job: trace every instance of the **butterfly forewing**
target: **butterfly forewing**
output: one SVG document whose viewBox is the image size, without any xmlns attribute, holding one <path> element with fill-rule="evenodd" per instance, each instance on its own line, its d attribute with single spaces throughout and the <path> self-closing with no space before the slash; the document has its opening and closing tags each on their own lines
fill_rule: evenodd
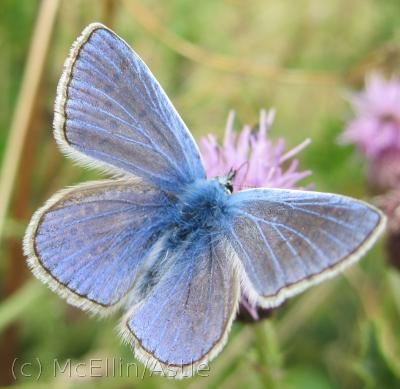
<svg viewBox="0 0 400 389">
<path fill-rule="evenodd" d="M 101 311 L 105 308 L 117 305 L 132 288 L 137 272 L 143 260 L 148 254 L 161 234 L 169 217 L 171 204 L 164 191 L 139 179 L 132 179 L 85 184 L 55 195 L 33 218 L 24 242 L 26 252 L 30 254 L 29 263 L 38 276 L 67 298 L 72 303 L 94 311 Z"/>
<path fill-rule="evenodd" d="M 145 360 L 149 357 L 173 368 L 184 367 L 192 364 L 196 365 L 213 357 L 218 352 L 224 343 L 232 321 L 235 315 L 240 293 L 236 259 L 229 244 L 223 239 L 209 235 L 194 239 L 178 257 L 175 264 L 143 301 L 128 312 L 122 323 L 122 332 L 128 341 L 136 342 L 136 352 L 138 357 Z"/>
<path fill-rule="evenodd" d="M 312 192 L 272 189 L 257 189 L 243 191 L 231 196 L 229 203 L 229 215 L 223 224 L 225 233 L 241 261 L 253 301 L 265 306 L 277 306 L 286 298 L 327 277 L 334 275 L 342 268 L 358 259 L 373 242 L 383 227 L 383 217 L 379 211 L 365 203 L 336 195 Z"/>
<path fill-rule="evenodd" d="M 129 173 L 140 177 L 164 189 L 178 193 L 187 184 L 199 178 L 205 178 L 205 172 L 198 149 L 190 133 L 160 86 L 148 68 L 124 41 L 101 24 L 93 24 L 86 29 L 76 43 L 66 64 L 66 68 L 59 84 L 56 104 L 55 135 L 63 150 L 74 158 L 109 171 Z"/>
</svg>

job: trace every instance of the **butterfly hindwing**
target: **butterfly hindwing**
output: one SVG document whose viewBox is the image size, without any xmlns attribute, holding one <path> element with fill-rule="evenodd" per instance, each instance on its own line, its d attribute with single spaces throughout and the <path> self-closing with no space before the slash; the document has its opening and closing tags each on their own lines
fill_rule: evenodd
<svg viewBox="0 0 400 389">
<path fill-rule="evenodd" d="M 95 312 L 108 313 L 111 307 L 117 308 L 132 287 L 139 267 L 158 239 L 170 214 L 171 203 L 164 191 L 140 179 L 118 180 L 84 184 L 55 195 L 33 217 L 24 240 L 24 249 L 29 258 L 28 262 L 34 273 L 73 304 Z"/>
<path fill-rule="evenodd" d="M 177 193 L 187 184 L 198 178 L 205 178 L 204 167 L 195 141 L 163 90 L 145 64 L 125 42 L 105 26 L 96 23 L 88 26 L 73 47 L 58 87 L 55 111 L 55 136 L 63 151 L 75 159 L 89 165 L 102 168 L 107 171 L 118 174 L 127 173 L 136 175 L 164 189 Z"/>
<path fill-rule="evenodd" d="M 240 294 L 236 260 L 230 245 L 224 240 L 213 234 L 194 238 L 177 256 L 175 263 L 149 294 L 139 303 L 128 311 L 121 323 L 122 335 L 128 342 L 134 343 L 137 357 L 148 363 L 150 358 L 153 363 L 157 361 L 175 371 L 187 371 L 186 367 L 196 366 L 214 357 L 223 346 L 236 311 Z"/>
<path fill-rule="evenodd" d="M 310 286 L 336 274 L 340 270 L 357 260 L 372 244 L 383 228 L 384 218 L 378 210 L 368 204 L 342 196 L 322 193 L 291 190 L 269 189 L 256 189 L 239 192 L 229 198 L 229 215 L 224 221 L 223 226 L 225 233 L 239 258 L 244 270 L 245 285 L 251 301 L 266 307 L 277 306 L 286 298 L 298 293 Z"/>
</svg>

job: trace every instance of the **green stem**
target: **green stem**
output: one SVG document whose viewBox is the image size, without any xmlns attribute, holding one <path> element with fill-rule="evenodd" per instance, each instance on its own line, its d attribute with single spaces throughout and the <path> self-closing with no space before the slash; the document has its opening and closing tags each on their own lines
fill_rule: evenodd
<svg viewBox="0 0 400 389">
<path fill-rule="evenodd" d="M 253 324 L 255 336 L 255 345 L 258 355 L 259 365 L 264 384 L 266 388 L 270 388 L 272 389 L 278 387 L 281 376 L 282 359 L 279 348 L 277 335 L 275 329 L 274 322 L 271 320 L 265 320 Z"/>
</svg>

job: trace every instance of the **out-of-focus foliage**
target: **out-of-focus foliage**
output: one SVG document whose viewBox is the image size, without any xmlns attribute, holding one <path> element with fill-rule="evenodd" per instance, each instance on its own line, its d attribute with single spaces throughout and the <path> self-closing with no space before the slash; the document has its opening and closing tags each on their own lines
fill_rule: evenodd
<svg viewBox="0 0 400 389">
<path fill-rule="evenodd" d="M 101 321 L 69 305 L 33 278 L 26 266 L 20 247 L 23 233 L 31 215 L 54 192 L 69 185 L 99 177 L 99 173 L 78 168 L 59 153 L 52 135 L 52 113 L 57 83 L 70 47 L 86 25 L 95 21 L 106 23 L 130 44 L 152 70 L 197 140 L 208 133 L 218 134 L 221 140 L 229 110 L 236 110 L 235 128 L 239 130 L 246 123 L 257 124 L 261 108 L 275 107 L 278 112 L 269 139 L 284 138 L 289 150 L 309 136 L 314 141 L 297 156 L 300 161 L 299 171 L 312 169 L 313 175 L 304 179 L 303 187 L 314 181 L 316 190 L 334 192 L 368 200 L 363 163 L 351 146 L 338 146 L 337 138 L 351 112 L 344 97 L 349 90 L 361 87 L 366 73 L 377 69 L 388 75 L 399 69 L 400 59 L 400 2 L 396 0 L 257 0 L 249 2 L 237 0 L 205 0 L 197 2 L 181 0 L 60 0 L 41 82 L 36 97 L 4 232 L 0 255 L 0 385 L 27 384 L 31 387 L 154 388 L 160 387 L 321 389 L 350 388 L 400 388 L 400 274 L 387 266 L 383 248 L 379 244 L 358 264 L 345 273 L 288 301 L 270 318 L 251 325 L 234 323 L 226 348 L 210 365 L 209 376 L 176 382 L 152 375 L 133 358 L 130 348 L 120 344 L 115 329 L 117 316 Z M 0 156 L 2 161 L 16 104 L 20 96 L 24 68 L 41 1 L 37 0 L 0 0 Z M 100 359 L 92 373 L 103 377 L 90 377 L 90 359 Z M 71 373 L 61 373 L 55 360 L 63 367 L 70 359 Z M 21 365 L 31 363 L 24 371 L 33 377 L 22 377 Z M 39 367 L 36 357 L 42 363 L 42 376 L 36 381 Z M 18 382 L 12 378 L 12 364 L 16 357 L 15 372 Z M 133 364 L 127 377 L 127 363 L 137 363 L 137 375 Z M 104 369 L 108 360 L 108 378 Z"/>
</svg>

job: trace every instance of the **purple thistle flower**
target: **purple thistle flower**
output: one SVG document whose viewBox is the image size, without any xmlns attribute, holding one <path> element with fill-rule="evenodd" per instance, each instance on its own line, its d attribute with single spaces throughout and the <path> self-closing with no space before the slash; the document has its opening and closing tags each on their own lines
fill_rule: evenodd
<svg viewBox="0 0 400 389">
<path fill-rule="evenodd" d="M 295 148 L 284 154 L 284 140 L 280 138 L 276 144 L 267 139 L 267 132 L 272 124 L 275 114 L 275 110 L 271 109 L 267 115 L 266 110 L 261 110 L 259 128 L 257 133 L 253 134 L 250 126 L 246 124 L 240 134 L 236 134 L 232 129 L 234 117 L 234 111 L 230 111 L 227 123 L 222 147 L 218 146 L 216 136 L 211 134 L 200 139 L 200 146 L 207 174 L 211 178 L 226 174 L 231 170 L 239 170 L 235 177 L 234 184 L 234 191 L 249 187 L 260 187 L 310 190 L 314 185 L 309 185 L 305 188 L 293 186 L 301 179 L 311 174 L 311 171 L 297 172 L 298 160 L 294 159 L 285 171 L 283 164 L 309 144 L 311 140 L 307 139 Z"/>
<path fill-rule="evenodd" d="M 355 143 L 358 148 L 368 159 L 368 172 L 367 177 L 371 186 L 375 191 L 386 194 L 380 197 L 379 204 L 388 217 L 388 232 L 385 245 L 389 263 L 400 269 L 400 82 L 398 76 L 394 74 L 389 81 L 377 74 L 373 74 L 366 79 L 366 85 L 364 91 L 354 94 L 350 101 L 357 117 L 348 123 L 340 139 L 344 143 Z"/>
<path fill-rule="evenodd" d="M 232 131 L 234 116 L 234 111 L 230 111 L 227 123 L 222 147 L 218 147 L 216 136 L 211 134 L 200 139 L 200 146 L 208 178 L 212 178 L 226 174 L 233 170 L 238 170 L 234 180 L 234 192 L 251 187 L 277 188 L 307 190 L 312 189 L 313 183 L 304 188 L 293 186 L 301 179 L 311 174 L 311 171 L 297 172 L 298 160 L 294 158 L 288 168 L 283 168 L 287 161 L 309 144 L 311 140 L 307 139 L 289 152 L 284 153 L 284 140 L 280 139 L 275 144 L 267 139 L 267 131 L 271 127 L 275 114 L 275 110 L 271 109 L 268 114 L 265 110 L 261 110 L 258 132 L 254 134 L 249 125 L 245 125 L 239 134 Z M 239 309 L 239 318 L 246 320 L 256 320 L 270 315 L 271 310 L 254 307 L 250 305 L 247 295 L 242 292 L 242 298 Z"/>
<path fill-rule="evenodd" d="M 342 135 L 339 139 L 342 143 L 355 143 L 361 153 L 369 159 L 368 180 L 375 191 L 380 192 L 397 187 L 400 183 L 400 170 L 399 166 L 400 158 L 400 83 L 398 77 L 394 74 L 389 81 L 377 74 L 373 74 L 366 79 L 365 90 L 355 94 L 349 99 L 355 112 L 356 117 L 348 123 Z"/>
<path fill-rule="evenodd" d="M 400 150 L 400 84 L 397 76 L 394 75 L 390 80 L 386 80 L 381 76 L 377 74 L 373 74 L 366 79 L 366 83 L 365 90 L 359 93 L 353 95 L 350 101 L 357 117 L 349 122 L 346 127 L 341 139 L 345 143 L 354 143 L 358 146 L 359 150 L 369 158 L 377 158 L 384 151 L 388 148 L 396 148 Z"/>
</svg>

